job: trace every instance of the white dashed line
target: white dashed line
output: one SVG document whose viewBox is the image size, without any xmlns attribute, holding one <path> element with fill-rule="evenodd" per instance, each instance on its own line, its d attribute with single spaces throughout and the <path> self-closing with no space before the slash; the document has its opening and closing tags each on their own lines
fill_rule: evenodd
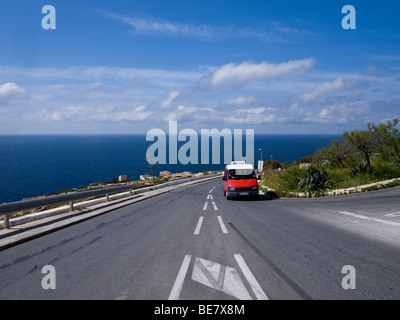
<svg viewBox="0 0 400 320">
<path fill-rule="evenodd" d="M 207 208 L 208 204 L 208 202 L 205 202 L 204 207 L 203 205 L 203 210 L 204 212 Z"/>
<path fill-rule="evenodd" d="M 200 231 L 203 220 L 203 216 L 201 216 L 198 221 L 196 228 L 194 232 L 194 235 L 198 235 Z"/>
<path fill-rule="evenodd" d="M 214 208 L 214 210 L 218 210 L 218 209 L 215 202 L 213 200 L 212 204 Z"/>
<path fill-rule="evenodd" d="M 222 220 L 221 216 L 219 216 L 217 217 L 222 231 L 224 234 L 227 234 L 228 232 Z"/>
<path fill-rule="evenodd" d="M 207 197 L 207 199 L 211 199 L 212 201 L 213 197 L 211 194 L 208 194 Z"/>
</svg>

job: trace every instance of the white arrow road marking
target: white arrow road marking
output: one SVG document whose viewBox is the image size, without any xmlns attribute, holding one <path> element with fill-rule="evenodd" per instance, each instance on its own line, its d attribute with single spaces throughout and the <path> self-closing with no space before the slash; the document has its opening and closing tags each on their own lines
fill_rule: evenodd
<svg viewBox="0 0 400 320">
<path fill-rule="evenodd" d="M 225 226 L 221 217 L 222 216 L 219 216 L 217 217 L 222 231 L 224 234 L 227 234 L 228 232 Z"/>
<path fill-rule="evenodd" d="M 194 232 L 194 235 L 198 235 L 200 231 L 203 220 L 203 216 L 201 216 L 198 221 L 196 228 Z"/>
<path fill-rule="evenodd" d="M 208 203 L 209 202 L 205 202 L 204 206 L 203 207 L 203 211 L 207 209 Z"/>
<path fill-rule="evenodd" d="M 180 269 L 169 297 L 168 300 L 178 300 L 179 298 L 183 283 L 191 260 L 191 255 L 185 255 L 185 256 Z"/>
<path fill-rule="evenodd" d="M 195 258 L 195 263 L 193 269 L 192 276 L 192 280 L 196 281 L 202 284 L 207 286 L 218 290 L 228 294 L 237 298 L 241 300 L 250 300 L 252 299 L 246 288 L 241 280 L 239 275 L 234 268 L 229 267 L 200 258 Z"/>
<path fill-rule="evenodd" d="M 370 217 L 353 213 L 349 212 L 339 212 L 339 213 L 350 216 L 362 219 L 367 220 L 373 221 L 381 223 L 395 226 L 399 226 L 400 228 L 400 223 L 398 223 L 381 219 Z"/>
<path fill-rule="evenodd" d="M 269 300 L 252 273 L 245 262 L 243 258 L 240 254 L 235 254 L 234 256 L 242 271 L 245 277 L 249 283 L 252 290 L 258 300 Z"/>
</svg>

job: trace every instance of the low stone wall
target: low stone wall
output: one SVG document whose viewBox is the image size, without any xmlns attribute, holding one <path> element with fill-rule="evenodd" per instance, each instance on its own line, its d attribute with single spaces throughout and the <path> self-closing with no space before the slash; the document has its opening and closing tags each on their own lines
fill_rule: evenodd
<svg viewBox="0 0 400 320">
<path fill-rule="evenodd" d="M 391 184 L 398 183 L 400 183 L 400 178 L 393 178 L 395 179 L 391 179 L 379 182 L 348 188 L 344 189 L 340 189 L 329 191 L 328 190 L 327 195 L 335 195 L 348 194 L 366 191 L 384 188 Z"/>
<path fill-rule="evenodd" d="M 356 193 L 368 191 L 381 189 L 386 187 L 392 184 L 400 183 L 400 178 L 393 178 L 395 179 L 391 179 L 387 180 L 359 186 L 355 187 L 346 188 L 333 190 L 325 192 L 325 196 L 328 196 L 343 195 Z M 289 193 L 295 197 L 306 197 L 306 194 L 303 192 L 287 192 Z M 275 191 L 275 190 L 267 186 L 263 185 L 260 186 L 268 191 Z"/>
</svg>

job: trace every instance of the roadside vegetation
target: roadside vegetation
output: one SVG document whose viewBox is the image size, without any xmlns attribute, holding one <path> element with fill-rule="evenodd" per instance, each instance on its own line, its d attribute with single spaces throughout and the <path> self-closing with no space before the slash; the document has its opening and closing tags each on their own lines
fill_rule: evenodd
<svg viewBox="0 0 400 320">
<path fill-rule="evenodd" d="M 273 196 L 284 197 L 296 197 L 300 191 L 309 197 L 325 195 L 327 191 L 331 190 L 348 188 L 400 177 L 400 132 L 398 128 L 399 120 L 395 119 L 384 124 L 377 125 L 369 123 L 366 130 L 357 130 L 343 133 L 340 139 L 332 141 L 330 145 L 321 148 L 313 155 L 309 155 L 296 162 L 280 163 L 276 160 L 264 162 L 262 186 L 267 186 L 264 191 Z M 391 185 L 399 185 L 398 181 Z"/>
</svg>

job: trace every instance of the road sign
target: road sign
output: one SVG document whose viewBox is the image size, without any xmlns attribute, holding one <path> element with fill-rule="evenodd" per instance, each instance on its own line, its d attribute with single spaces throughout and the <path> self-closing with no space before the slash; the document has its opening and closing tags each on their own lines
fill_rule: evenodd
<svg viewBox="0 0 400 320">
<path fill-rule="evenodd" d="M 259 160 L 258 163 L 258 167 L 257 165 L 258 172 L 262 172 L 263 170 L 263 163 L 264 161 L 263 160 Z"/>
</svg>

